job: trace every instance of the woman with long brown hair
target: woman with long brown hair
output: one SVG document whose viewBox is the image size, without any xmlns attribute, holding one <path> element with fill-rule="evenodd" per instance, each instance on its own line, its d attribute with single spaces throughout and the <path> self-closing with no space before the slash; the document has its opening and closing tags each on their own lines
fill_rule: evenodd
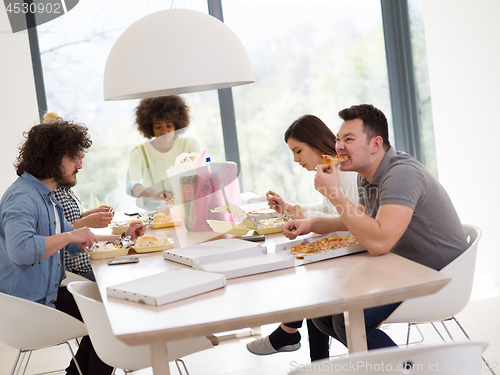
<svg viewBox="0 0 500 375">
<path fill-rule="evenodd" d="M 285 132 L 284 139 L 294 157 L 294 161 L 309 171 L 314 171 L 318 164 L 323 164 L 322 155 L 336 155 L 337 153 L 335 149 L 337 138 L 324 122 L 314 115 L 304 115 L 293 122 Z M 281 352 L 299 350 L 301 337 L 298 328 L 302 327 L 303 320 L 295 322 L 283 323 L 270 335 L 247 344 L 247 348 L 252 354 L 265 355 Z M 329 200 L 324 197 L 319 202 L 312 204 L 296 204 L 286 203 L 284 199 L 273 191 L 269 191 L 266 195 L 269 206 L 280 213 L 285 214 L 295 219 L 299 219 L 323 216 L 339 216 L 336 210 Z M 323 333 L 308 318 L 307 323 L 309 339 L 310 357 L 312 361 L 329 358 L 329 337 Z M 339 171 L 342 189 L 348 198 L 354 202 L 358 202 L 357 193 L 357 173 Z"/>
</svg>

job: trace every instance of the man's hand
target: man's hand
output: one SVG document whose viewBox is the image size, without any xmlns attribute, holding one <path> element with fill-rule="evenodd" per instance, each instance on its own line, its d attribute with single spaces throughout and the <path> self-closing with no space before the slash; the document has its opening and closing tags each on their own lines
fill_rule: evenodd
<svg viewBox="0 0 500 375">
<path fill-rule="evenodd" d="M 312 227 L 310 220 L 290 220 L 283 228 L 283 233 L 287 238 L 292 240 L 296 238 L 297 236 L 310 233 L 312 231 L 311 227 Z"/>
<path fill-rule="evenodd" d="M 336 167 L 330 167 L 325 164 L 321 164 L 317 166 L 317 170 L 314 182 L 315 189 L 318 191 L 328 199 L 330 200 L 336 197 L 340 194 L 340 181 Z"/>
<path fill-rule="evenodd" d="M 130 236 L 132 240 L 134 240 L 143 235 L 144 235 L 145 231 L 145 227 L 143 223 L 141 222 L 132 222 L 125 233 L 126 236 Z"/>
<path fill-rule="evenodd" d="M 73 230 L 74 231 L 69 232 L 67 232 L 71 234 L 71 243 L 74 243 L 79 245 L 83 247 L 88 247 L 90 248 L 94 243 L 98 242 L 94 234 L 89 228 L 85 227 L 82 228 Z"/>
</svg>

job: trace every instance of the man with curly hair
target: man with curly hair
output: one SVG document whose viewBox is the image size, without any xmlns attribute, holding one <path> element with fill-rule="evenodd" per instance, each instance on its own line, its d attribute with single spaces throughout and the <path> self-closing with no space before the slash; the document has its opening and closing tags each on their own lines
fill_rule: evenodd
<svg viewBox="0 0 500 375">
<path fill-rule="evenodd" d="M 142 99 L 136 110 L 136 122 L 138 130 L 144 137 L 150 140 L 132 149 L 129 156 L 129 167 L 127 175 L 126 190 L 128 195 L 143 198 L 143 206 L 158 206 L 157 200 L 171 201 L 173 197 L 172 187 L 167 177 L 166 171 L 174 165 L 176 157 L 182 153 L 200 152 L 201 148 L 197 140 L 190 137 L 182 136 L 189 125 L 189 108 L 182 97 L 176 95 Z"/>
<path fill-rule="evenodd" d="M 53 123 L 36 125 L 28 132 L 24 134 L 27 140 L 21 147 L 15 166 L 18 178 L 6 191 L 0 201 L 0 292 L 46 305 L 64 312 L 82 321 L 82 319 L 72 295 L 64 287 L 60 287 L 61 281 L 65 278 L 64 253 L 77 254 L 98 241 L 115 240 L 120 236 L 96 236 L 86 227 L 76 229 L 65 219 L 62 207 L 52 195 L 57 186 L 75 186 L 78 171 L 81 167 L 80 157 L 92 144 L 84 126 L 63 121 Z M 101 361 L 95 352 L 88 336 L 84 336 L 76 356 L 83 374 L 102 375 L 110 374 L 113 369 Z M 125 233 L 135 239 L 144 233 L 144 225 L 140 223 L 132 223 Z M 66 370 L 66 374 L 79 374 L 73 360 Z"/>
</svg>

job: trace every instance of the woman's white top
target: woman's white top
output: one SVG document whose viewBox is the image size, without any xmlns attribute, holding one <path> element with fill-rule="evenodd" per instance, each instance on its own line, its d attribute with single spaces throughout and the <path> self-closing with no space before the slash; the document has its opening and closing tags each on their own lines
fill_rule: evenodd
<svg viewBox="0 0 500 375">
<path fill-rule="evenodd" d="M 324 195 L 320 201 L 310 204 L 300 204 L 301 208 L 305 211 L 305 215 L 306 219 L 318 217 L 332 217 L 339 216 L 335 207 Z M 356 205 L 358 204 L 358 197 L 357 182 L 358 172 L 344 172 L 339 170 L 340 186 L 342 194 L 349 200 Z"/>
</svg>

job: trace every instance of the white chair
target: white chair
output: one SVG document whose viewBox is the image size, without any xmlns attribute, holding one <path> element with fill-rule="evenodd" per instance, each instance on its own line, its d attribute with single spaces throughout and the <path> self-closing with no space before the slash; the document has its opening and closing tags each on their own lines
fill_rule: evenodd
<svg viewBox="0 0 500 375">
<path fill-rule="evenodd" d="M 337 374 L 378 375 L 382 373 L 407 375 L 411 374 L 426 375 L 448 374 L 457 375 L 477 375 L 481 374 L 482 365 L 481 358 L 482 353 L 487 346 L 485 342 L 466 341 L 464 342 L 442 343 L 430 345 L 417 345 L 403 348 L 393 347 L 354 353 L 344 357 L 330 360 L 316 361 L 309 364 L 298 365 L 293 362 L 291 364 L 293 371 L 288 375 L 297 375 L 306 373 L 310 375 L 327 374 Z"/>
<path fill-rule="evenodd" d="M 66 276 L 61 283 L 62 288 L 64 286 L 68 287 L 67 286 L 68 284 L 74 281 L 88 281 L 90 280 L 80 275 L 67 271 L 66 272 Z"/>
<path fill-rule="evenodd" d="M 70 283 L 67 288 L 73 294 L 88 330 L 92 342 L 96 352 L 102 361 L 113 367 L 123 369 L 126 373 L 152 366 L 151 360 L 150 349 L 148 345 L 135 346 L 131 347 L 116 338 L 112 331 L 108 318 L 97 287 L 96 283 L 88 281 L 80 281 Z M 205 337 L 197 337 L 199 338 L 186 339 L 166 342 L 169 360 L 175 362 L 179 371 L 182 375 L 182 373 L 179 363 L 182 363 L 184 370 L 188 373 L 185 364 L 180 358 L 193 353 L 213 347 L 211 341 Z"/>
<path fill-rule="evenodd" d="M 14 375 L 16 368 L 21 367 L 23 360 L 25 354 L 29 354 L 24 366 L 24 371 L 26 371 L 32 351 L 62 344 L 67 344 L 73 358 L 75 358 L 73 351 L 68 341 L 87 335 L 87 330 L 83 322 L 67 314 L 50 307 L 44 305 L 6 294 L 0 292 L 0 341 L 11 347 L 18 349 L 19 351 L 10 374 Z M 78 364 L 74 359 L 80 373 L 82 374 Z"/>
<path fill-rule="evenodd" d="M 468 339 L 471 339 L 455 317 L 469 302 L 473 284 L 478 244 L 481 234 L 480 228 L 470 225 L 462 225 L 469 245 L 466 251 L 440 271 L 442 273 L 451 277 L 451 281 L 437 293 L 432 295 L 406 300 L 383 322 L 386 323 L 408 323 L 407 340 L 406 345 L 409 344 L 410 331 L 412 326 L 416 326 L 418 330 L 417 324 L 430 323 L 444 342 L 444 338 L 441 334 L 433 322 L 441 322 L 441 323 L 452 341 L 453 337 L 444 323 L 446 321 L 454 321 Z M 488 367 L 493 374 L 492 369 Z M 487 364 L 483 357 L 483 361 Z"/>
</svg>

